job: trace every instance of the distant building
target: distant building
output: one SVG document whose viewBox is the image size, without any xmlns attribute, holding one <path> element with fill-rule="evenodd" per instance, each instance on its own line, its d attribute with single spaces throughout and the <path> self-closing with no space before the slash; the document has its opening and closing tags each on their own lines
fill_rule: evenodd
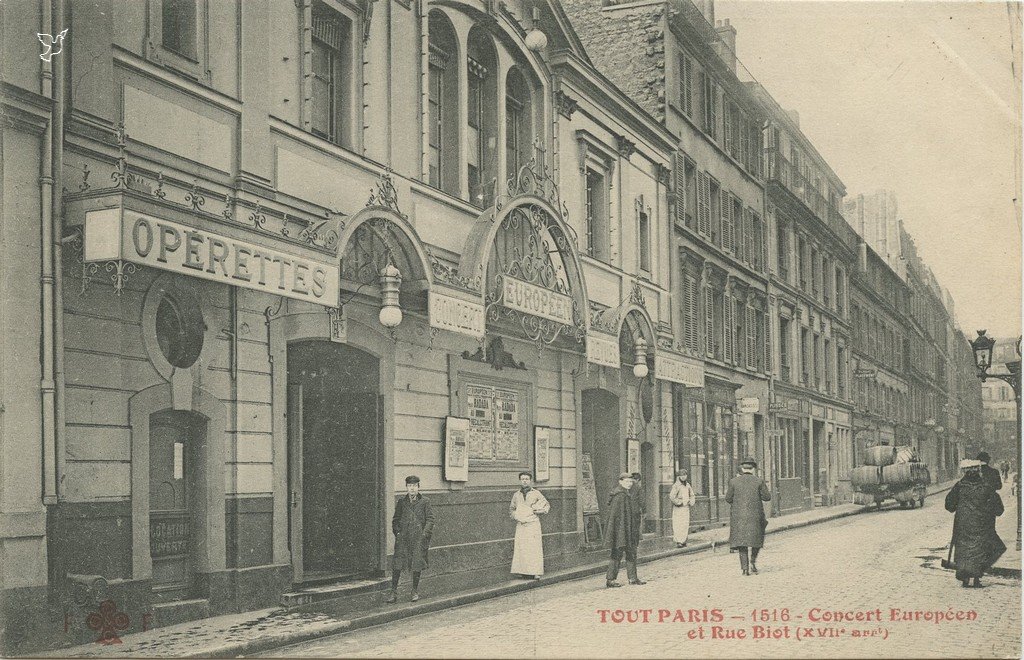
<svg viewBox="0 0 1024 660">
<path fill-rule="evenodd" d="M 890 267 L 902 277 L 905 277 L 905 265 L 901 259 L 902 253 L 901 243 L 902 223 L 899 214 L 897 199 L 894 192 L 890 190 L 879 190 L 870 194 L 859 194 L 844 201 L 844 215 L 850 224 L 872 249 L 888 263 Z"/>
</svg>

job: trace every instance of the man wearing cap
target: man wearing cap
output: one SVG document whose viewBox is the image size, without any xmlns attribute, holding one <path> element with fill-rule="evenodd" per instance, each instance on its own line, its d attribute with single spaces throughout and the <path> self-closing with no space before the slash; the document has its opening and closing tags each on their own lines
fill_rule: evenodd
<svg viewBox="0 0 1024 660">
<path fill-rule="evenodd" d="M 625 557 L 628 580 L 630 584 L 642 585 L 647 583 L 637 577 L 637 550 L 641 534 L 637 499 L 630 492 L 634 481 L 630 472 L 622 472 L 619 476 L 617 485 L 611 492 L 609 498 L 609 513 L 607 523 L 607 533 L 610 543 L 611 553 L 606 578 L 606 587 L 621 587 L 617 580 L 620 560 Z"/>
<path fill-rule="evenodd" d="M 405 478 L 407 493 L 398 499 L 392 521 L 392 528 L 395 535 L 395 551 L 394 555 L 391 591 L 386 599 L 387 604 L 397 602 L 397 590 L 402 570 L 412 570 L 412 590 L 411 601 L 419 601 L 418 588 L 421 571 L 427 567 L 427 553 L 434 524 L 434 519 L 429 500 L 419 493 L 420 479 L 413 474 Z"/>
<path fill-rule="evenodd" d="M 726 495 L 726 502 L 730 504 L 730 547 L 739 552 L 742 575 L 757 574 L 756 560 L 763 543 L 767 521 L 762 503 L 771 500 L 771 494 L 767 486 L 761 478 L 755 474 L 756 462 L 750 457 L 740 463 L 740 474 L 731 480 Z M 748 547 L 751 553 L 748 558 Z"/>
<path fill-rule="evenodd" d="M 542 534 L 542 528 L 539 516 L 550 512 L 550 504 L 539 491 L 531 487 L 532 473 L 524 471 L 519 473 L 520 489 L 515 492 L 510 503 L 509 514 L 516 523 L 511 573 L 539 580 L 544 572 L 544 564 Z"/>
<path fill-rule="evenodd" d="M 980 472 L 983 479 L 996 491 L 1002 490 L 1002 482 L 999 471 L 989 465 L 991 460 L 990 456 L 987 452 L 983 451 L 977 455 L 977 459 L 981 464 Z"/>
<path fill-rule="evenodd" d="M 981 587 L 980 577 L 1006 551 L 1006 547 L 995 531 L 995 520 L 1004 510 L 1000 497 L 982 475 L 983 464 L 980 460 L 963 459 L 960 464 L 963 476 L 948 493 L 945 499 L 945 509 L 954 514 L 952 543 L 953 549 L 953 559 L 956 569 L 956 579 L 962 582 L 963 587 Z"/>
</svg>

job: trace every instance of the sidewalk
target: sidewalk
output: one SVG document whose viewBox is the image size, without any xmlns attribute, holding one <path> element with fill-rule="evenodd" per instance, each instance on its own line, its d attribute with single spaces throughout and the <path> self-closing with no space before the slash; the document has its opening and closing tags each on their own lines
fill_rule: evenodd
<svg viewBox="0 0 1024 660">
<path fill-rule="evenodd" d="M 996 519 L 996 532 L 1007 547 L 1007 551 L 1003 555 L 990 570 L 991 574 L 1007 577 L 1021 578 L 1021 550 L 1016 548 L 1017 530 L 1017 497 L 1011 493 L 1012 472 L 1000 493 L 1004 506 L 1004 513 Z"/>
<path fill-rule="evenodd" d="M 328 614 L 332 602 L 327 601 L 295 610 L 277 608 L 213 617 L 124 636 L 117 645 L 91 644 L 54 650 L 36 657 L 231 657 L 253 654 L 286 645 L 422 614 L 463 605 L 560 582 L 603 573 L 608 565 L 603 561 L 549 573 L 538 581 L 511 580 L 481 588 L 424 599 L 417 603 L 381 604 L 337 615 Z M 766 533 L 771 534 L 872 511 L 876 508 L 852 504 L 845 504 L 826 508 L 819 508 L 770 519 Z M 727 541 L 729 530 L 723 527 L 691 534 L 687 547 L 642 555 L 638 560 L 643 563 L 678 555 L 705 551 Z M 929 496 L 952 488 L 953 481 L 929 486 Z M 1016 539 L 1016 519 L 1013 515 L 1013 536 L 1003 535 L 1003 539 Z M 938 498 L 929 499 L 928 506 L 942 506 Z M 1016 560 L 1019 577 L 1020 552 L 1016 552 Z M 882 508 L 891 508 L 895 503 L 888 503 Z"/>
</svg>

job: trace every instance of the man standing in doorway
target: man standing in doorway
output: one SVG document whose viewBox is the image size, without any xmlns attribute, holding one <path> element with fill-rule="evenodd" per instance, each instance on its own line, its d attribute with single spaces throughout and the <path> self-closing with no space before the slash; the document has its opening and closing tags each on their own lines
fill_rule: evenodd
<svg viewBox="0 0 1024 660">
<path fill-rule="evenodd" d="M 537 490 L 531 487 L 532 475 L 528 472 L 519 472 L 521 488 L 513 495 L 509 510 L 510 516 L 516 523 L 511 573 L 539 580 L 544 571 L 544 564 L 542 534 L 542 527 L 538 516 L 549 512 L 550 505 L 544 496 Z"/>
<path fill-rule="evenodd" d="M 726 496 L 726 502 L 730 504 L 730 532 L 729 539 L 730 547 L 739 551 L 742 575 L 757 574 L 756 560 L 763 543 L 767 521 L 762 503 L 771 500 L 770 491 L 762 479 L 755 474 L 756 462 L 750 457 L 740 463 L 741 474 L 731 479 Z M 748 558 L 748 547 L 751 553 Z"/>
<path fill-rule="evenodd" d="M 607 532 L 610 543 L 611 553 L 606 578 L 606 587 L 613 588 L 622 586 L 616 581 L 618 574 L 620 561 L 625 557 L 627 576 L 630 584 L 639 585 L 647 584 L 637 576 L 637 551 L 641 534 L 639 523 L 640 518 L 638 500 L 630 492 L 634 484 L 633 476 L 628 472 L 624 472 L 619 475 L 618 484 L 610 493 L 609 502 L 609 514 L 607 524 Z"/>
<path fill-rule="evenodd" d="M 413 474 L 405 478 L 407 493 L 397 501 L 391 527 L 396 537 L 391 590 L 385 602 L 394 604 L 397 600 L 397 590 L 402 570 L 412 570 L 412 590 L 411 601 L 419 601 L 418 588 L 421 573 L 427 566 L 427 554 L 434 524 L 434 519 L 429 500 L 419 493 L 420 479 Z"/>
</svg>

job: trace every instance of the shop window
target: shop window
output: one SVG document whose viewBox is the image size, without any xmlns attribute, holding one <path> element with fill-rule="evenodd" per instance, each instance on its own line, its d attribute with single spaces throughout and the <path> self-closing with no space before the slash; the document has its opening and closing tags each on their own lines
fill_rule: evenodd
<svg viewBox="0 0 1024 660">
<path fill-rule="evenodd" d="M 436 9 L 430 11 L 428 21 L 429 39 L 428 74 L 428 105 L 427 109 L 428 137 L 427 172 L 429 185 L 453 195 L 459 194 L 459 127 L 458 68 L 456 64 L 457 43 L 454 28 L 442 12 Z"/>
<path fill-rule="evenodd" d="M 506 79 L 506 177 L 511 179 L 516 176 L 521 168 L 529 162 L 533 139 L 531 129 L 532 107 L 530 93 L 522 74 L 517 67 L 509 69 Z"/>
<path fill-rule="evenodd" d="M 189 368 L 196 362 L 203 348 L 205 328 L 199 306 L 184 306 L 170 296 L 164 296 L 158 304 L 156 312 L 156 336 L 158 345 L 163 356 L 174 368 Z"/>
<path fill-rule="evenodd" d="M 467 70 L 468 91 L 467 98 L 467 166 L 469 202 L 480 208 L 488 207 L 493 200 L 497 181 L 496 163 L 497 139 L 497 58 L 493 43 L 486 30 L 475 25 L 470 32 L 468 41 Z"/>
<path fill-rule="evenodd" d="M 351 23 L 343 16 L 320 2 L 313 4 L 312 20 L 310 120 L 310 130 L 316 135 L 341 146 L 351 147 L 350 113 L 351 101 L 349 91 L 351 87 Z"/>
</svg>

